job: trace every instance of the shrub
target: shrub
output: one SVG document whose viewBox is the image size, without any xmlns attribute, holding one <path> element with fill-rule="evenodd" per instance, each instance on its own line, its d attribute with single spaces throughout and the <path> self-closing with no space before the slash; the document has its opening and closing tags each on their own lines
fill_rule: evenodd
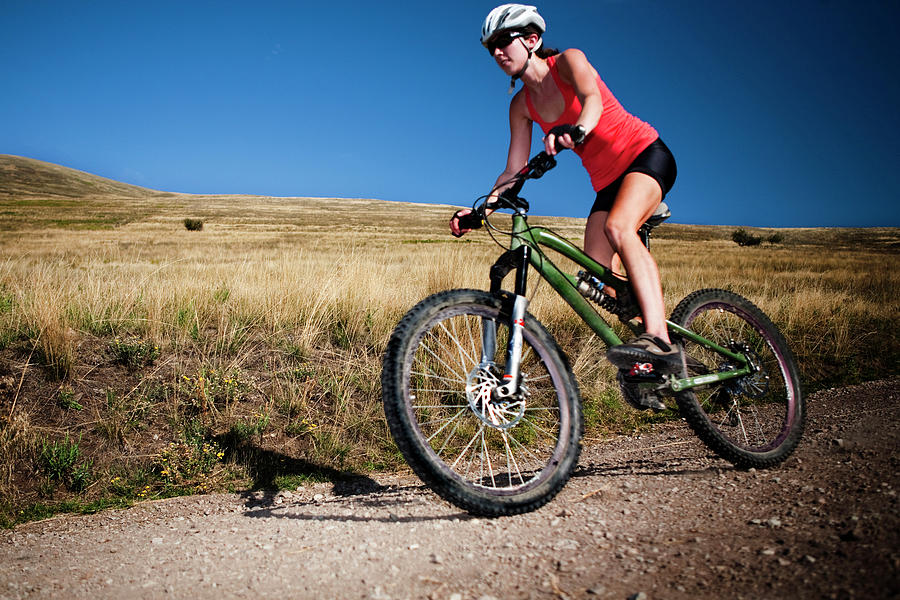
<svg viewBox="0 0 900 600">
<path fill-rule="evenodd" d="M 778 244 L 783 242 L 784 236 L 780 233 L 776 233 L 769 235 L 766 239 L 766 241 L 771 244 Z"/>
<path fill-rule="evenodd" d="M 202 230 L 203 226 L 203 221 L 199 219 L 185 218 L 184 223 L 185 228 L 190 231 L 198 231 Z"/>
<path fill-rule="evenodd" d="M 58 391 L 57 402 L 60 407 L 66 410 L 82 410 L 83 408 L 81 404 L 77 400 L 74 392 L 71 387 L 64 386 Z"/>
<path fill-rule="evenodd" d="M 114 362 L 122 365 L 132 371 L 153 363 L 160 355 L 160 349 L 152 342 L 135 338 L 130 338 L 123 340 L 119 338 L 115 338 L 109 347 L 113 357 Z"/>
<path fill-rule="evenodd" d="M 88 460 L 83 463 L 73 468 L 70 473 L 68 484 L 71 490 L 75 492 L 82 492 L 90 485 L 92 478 L 91 469 L 93 465 L 93 460 Z"/>
<path fill-rule="evenodd" d="M 224 409 L 242 397 L 250 388 L 250 383 L 244 380 L 240 372 L 235 369 L 212 369 L 208 367 L 203 367 L 198 370 L 196 377 L 181 375 L 182 391 L 188 398 L 188 405 L 198 412 L 205 412 L 210 411 L 217 412 L 220 408 Z"/>
<path fill-rule="evenodd" d="M 39 458 L 42 469 L 50 479 L 64 483 L 73 491 L 78 492 L 84 491 L 91 482 L 91 468 L 94 461 L 88 460 L 76 465 L 81 456 L 81 452 L 78 441 L 70 440 L 68 433 L 62 441 L 48 443 L 45 439 L 42 443 Z"/>
<path fill-rule="evenodd" d="M 739 228 L 732 233 L 732 240 L 740 246 L 755 246 L 760 245 L 763 240 L 762 236 L 756 236 L 749 233 L 744 228 Z"/>
<path fill-rule="evenodd" d="M 261 436 L 263 432 L 267 429 L 270 423 L 270 417 L 264 409 L 259 410 L 251 419 L 234 423 L 231 428 L 230 432 L 233 438 L 239 441 L 243 441 L 257 435 Z"/>
<path fill-rule="evenodd" d="M 190 486 L 200 484 L 211 475 L 217 464 L 224 459 L 224 450 L 214 441 L 193 440 L 187 441 L 172 442 L 153 460 L 154 468 L 167 486 Z"/>
<path fill-rule="evenodd" d="M 44 471 L 51 479 L 65 481 L 74 467 L 80 455 L 80 450 L 78 442 L 70 440 L 67 433 L 64 440 L 57 442 L 48 443 L 46 440 L 42 443 L 40 455 L 40 461 Z"/>
</svg>

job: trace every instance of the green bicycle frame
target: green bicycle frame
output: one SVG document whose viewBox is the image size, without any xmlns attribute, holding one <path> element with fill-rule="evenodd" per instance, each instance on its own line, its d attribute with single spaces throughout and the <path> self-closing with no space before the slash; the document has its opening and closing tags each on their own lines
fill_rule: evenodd
<svg viewBox="0 0 900 600">
<path fill-rule="evenodd" d="M 605 284 L 610 286 L 620 294 L 625 291 L 627 284 L 613 275 L 610 269 L 593 260 L 574 244 L 543 227 L 529 227 L 524 213 L 516 212 L 512 218 L 511 252 L 524 245 L 533 250 L 528 253 L 529 262 L 554 289 L 609 347 L 624 343 L 602 316 L 577 289 L 576 277 L 562 271 L 540 250 L 540 245 L 549 248 L 578 264 Z M 752 370 L 745 357 L 710 341 L 693 332 L 667 320 L 666 324 L 670 332 L 683 338 L 689 339 L 711 350 L 736 362 L 740 368 L 723 372 L 711 373 L 680 379 L 670 379 L 668 385 L 674 393 L 702 385 L 719 382 L 750 374 Z M 640 326 L 634 322 L 625 324 L 639 332 Z"/>
</svg>

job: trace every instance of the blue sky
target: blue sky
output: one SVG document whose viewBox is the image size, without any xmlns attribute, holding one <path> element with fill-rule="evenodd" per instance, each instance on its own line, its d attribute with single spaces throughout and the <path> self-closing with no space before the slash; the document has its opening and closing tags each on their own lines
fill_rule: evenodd
<svg viewBox="0 0 900 600">
<path fill-rule="evenodd" d="M 494 1 L 414 2 L 156 2 L 5 0 L 0 18 L 0 153 L 28 156 L 155 189 L 177 192 L 373 198 L 468 205 L 487 190 L 504 167 L 508 136 L 508 81 L 479 43 L 480 25 Z M 627 110 L 653 124 L 676 155 L 680 176 L 668 199 L 676 222 L 760 226 L 900 226 L 900 206 L 896 172 L 900 163 L 900 46 L 894 37 L 900 6 L 896 1 L 591 0 L 537 4 L 549 27 L 544 42 L 556 48 L 580 47 Z M 594 195 L 577 157 L 566 152 L 557 169 L 525 190 L 535 213 L 585 217 Z"/>
</svg>

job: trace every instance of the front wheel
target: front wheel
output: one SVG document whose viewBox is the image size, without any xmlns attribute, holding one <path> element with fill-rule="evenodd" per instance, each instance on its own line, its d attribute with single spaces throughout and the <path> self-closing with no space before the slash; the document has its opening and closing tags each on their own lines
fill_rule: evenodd
<svg viewBox="0 0 900 600">
<path fill-rule="evenodd" d="M 694 292 L 682 300 L 672 313 L 671 321 L 744 358 L 752 370 L 749 374 L 722 382 L 690 389 L 675 395 L 680 411 L 697 435 L 714 451 L 740 468 L 765 468 L 781 463 L 793 452 L 800 440 L 804 428 L 805 410 L 796 363 L 785 339 L 767 316 L 747 299 L 725 290 L 707 289 Z M 683 373 L 685 377 L 737 370 L 741 367 L 737 361 L 691 339 L 683 339 Z"/>
<path fill-rule="evenodd" d="M 474 515 L 496 516 L 533 511 L 551 500 L 567 482 L 578 460 L 583 426 L 578 388 L 565 357 L 551 336 L 531 314 L 525 316 L 519 392 L 512 397 L 498 398 L 494 391 L 503 382 L 509 315 L 502 300 L 485 292 L 474 290 L 453 290 L 432 295 L 411 309 L 394 330 L 383 361 L 382 388 L 385 412 L 393 439 L 416 474 L 440 496 Z"/>
</svg>

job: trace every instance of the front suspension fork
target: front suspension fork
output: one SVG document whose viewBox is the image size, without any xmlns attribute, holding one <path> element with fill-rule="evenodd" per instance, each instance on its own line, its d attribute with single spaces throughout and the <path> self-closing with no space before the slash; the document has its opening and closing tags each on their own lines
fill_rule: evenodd
<svg viewBox="0 0 900 600">
<path fill-rule="evenodd" d="M 529 263 L 530 248 L 524 245 L 507 253 L 492 269 L 491 276 L 493 293 L 499 291 L 499 284 L 502 279 L 512 268 L 516 268 L 515 294 L 509 319 L 509 339 L 507 345 L 506 365 L 502 384 L 496 388 L 494 394 L 497 399 L 509 398 L 518 392 L 521 376 L 520 371 L 523 343 L 524 320 L 529 302 L 525 294 L 527 285 L 527 270 Z M 485 318 L 482 322 L 482 351 L 481 364 L 486 365 L 492 362 L 496 347 L 496 321 Z"/>
</svg>

